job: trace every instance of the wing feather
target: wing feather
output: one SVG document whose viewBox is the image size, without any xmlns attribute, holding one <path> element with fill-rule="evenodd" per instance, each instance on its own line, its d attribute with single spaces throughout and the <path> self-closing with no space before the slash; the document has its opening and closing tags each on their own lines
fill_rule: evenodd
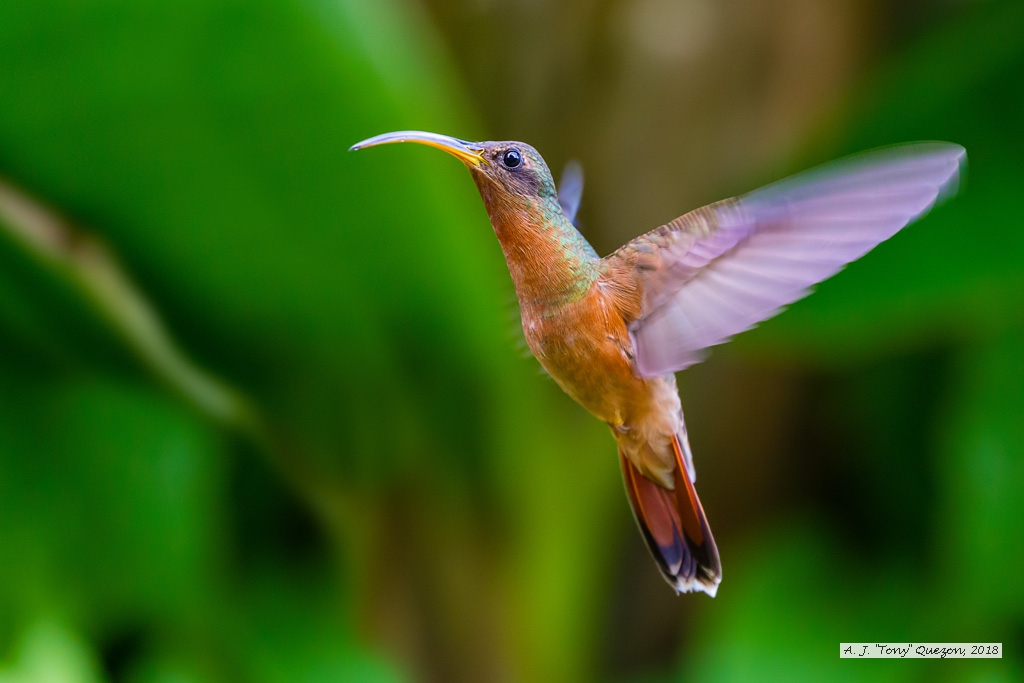
<svg viewBox="0 0 1024 683">
<path fill-rule="evenodd" d="M 963 147 L 948 143 L 915 143 L 862 154 L 814 169 L 736 198 L 699 209 L 636 239 L 608 257 L 608 261 L 634 269 L 642 295 L 641 315 L 630 323 L 639 374 L 648 378 L 682 369 L 702 359 L 704 349 L 723 342 L 779 312 L 785 306 L 807 295 L 813 287 L 926 213 L 935 203 L 956 192 L 966 157 Z"/>
</svg>

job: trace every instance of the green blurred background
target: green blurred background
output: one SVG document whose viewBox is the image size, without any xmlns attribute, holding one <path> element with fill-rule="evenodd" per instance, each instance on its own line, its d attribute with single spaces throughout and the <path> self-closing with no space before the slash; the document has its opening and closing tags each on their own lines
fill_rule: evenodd
<svg viewBox="0 0 1024 683">
<path fill-rule="evenodd" d="M 48 208 L 26 208 L 17 192 L 0 186 L 0 682 L 583 681 L 1012 681 L 1024 675 L 1024 3 L 973 0 L 780 0 L 181 0 L 174 2 L 7 0 L 0 4 L 0 176 Z M 674 596 L 651 562 L 631 519 L 607 430 L 565 397 L 518 345 L 511 283 L 475 189 L 459 163 L 431 149 L 399 146 L 348 155 L 347 146 L 370 135 L 408 127 L 473 139 L 522 139 L 538 147 L 556 171 L 571 157 L 581 160 L 589 178 L 580 214 L 585 234 L 601 253 L 686 211 L 844 153 L 911 139 L 951 140 L 967 147 L 971 170 L 961 195 L 819 288 L 816 294 L 679 376 L 703 497 L 724 562 L 720 596 Z M 1001 661 L 839 661 L 839 641 L 1003 642 Z"/>
</svg>

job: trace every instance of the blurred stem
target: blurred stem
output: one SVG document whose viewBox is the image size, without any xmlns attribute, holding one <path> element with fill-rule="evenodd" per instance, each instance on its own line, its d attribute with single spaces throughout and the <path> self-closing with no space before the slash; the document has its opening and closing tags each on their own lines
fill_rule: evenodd
<svg viewBox="0 0 1024 683">
<path fill-rule="evenodd" d="M 329 528 L 338 543 L 352 542 L 354 529 L 358 528 L 363 502 L 340 486 L 338 482 L 317 472 L 301 445 L 276 425 L 271 424 L 242 393 L 196 364 L 177 346 L 155 309 L 120 265 L 112 252 L 96 237 L 71 224 L 51 209 L 0 177 L 0 233 L 5 233 L 53 275 L 74 287 L 94 310 L 158 378 L 210 419 L 249 438 L 273 463 L 284 477 Z"/>
<path fill-rule="evenodd" d="M 177 346 L 155 309 L 120 265 L 110 250 L 96 237 L 74 226 L 51 209 L 0 177 L 0 231 L 5 232 L 44 267 L 76 289 L 94 310 L 156 376 L 207 417 L 248 437 L 282 469 L 285 476 L 322 513 L 336 493 L 325 485 L 322 479 L 307 471 L 305 459 L 294 457 L 295 445 L 278 430 L 272 427 L 245 396 L 226 382 L 198 366 Z"/>
<path fill-rule="evenodd" d="M 218 422 L 251 433 L 262 433 L 255 411 L 239 393 L 195 364 L 177 347 L 155 310 L 120 266 L 110 251 L 97 238 L 74 227 L 53 211 L 0 178 L 0 228 L 45 267 L 72 284 L 92 306 L 97 314 L 107 323 L 150 370 L 203 413 Z"/>
</svg>

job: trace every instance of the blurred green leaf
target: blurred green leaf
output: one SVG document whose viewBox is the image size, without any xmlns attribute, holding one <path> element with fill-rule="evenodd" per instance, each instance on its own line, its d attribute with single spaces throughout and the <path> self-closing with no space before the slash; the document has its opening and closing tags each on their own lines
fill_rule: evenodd
<svg viewBox="0 0 1024 683">
<path fill-rule="evenodd" d="M 369 681 L 384 683 L 396 683 L 406 679 L 395 667 L 357 647 L 353 633 L 344 626 L 329 592 L 308 590 L 309 586 L 290 586 L 287 577 L 262 578 L 246 597 L 246 608 L 234 614 L 231 620 L 231 639 L 246 679 L 260 683 L 289 683 L 296 681 Z"/>
<path fill-rule="evenodd" d="M 1024 337 L 1018 328 L 986 345 L 964 351 L 961 366 L 963 376 L 955 395 L 943 441 L 945 445 L 939 465 L 946 503 L 935 542 L 945 574 L 945 585 L 952 594 L 962 594 L 960 612 L 966 620 L 999 620 L 1010 624 L 1024 609 L 1024 535 L 1020 534 L 1024 516 L 1024 414 Z"/>
<path fill-rule="evenodd" d="M 0 683 L 99 683 L 104 680 L 100 673 L 95 657 L 86 644 L 76 635 L 57 623 L 50 621 L 39 621 L 24 632 L 16 654 L 16 658 L 8 667 L 0 663 Z"/>
<path fill-rule="evenodd" d="M 224 541 L 218 513 L 223 464 L 219 438 L 177 403 L 138 386 L 84 378 L 70 381 L 23 376 L 0 364 L 0 546 L 5 557 L 18 560 L 0 563 L 0 601 L 29 614 L 39 610 L 71 611 L 99 623 L 137 619 L 144 615 L 177 618 L 202 612 L 222 570 Z"/>
<path fill-rule="evenodd" d="M 489 667 L 571 679 L 585 666 L 593 591 L 607 575 L 587 568 L 609 552 L 600 537 L 602 500 L 620 496 L 612 441 L 512 349 L 507 311 L 511 292 L 500 254 L 472 183 L 456 162 L 428 149 L 384 149 L 349 155 L 350 144 L 384 130 L 419 127 L 475 137 L 444 56 L 421 16 L 404 3 L 196 0 L 158 8 L 111 0 L 86 5 L 55 1 L 5 7 L 0 36 L 0 170 L 45 202 L 104 238 L 194 360 L 244 390 L 278 427 L 279 461 L 328 493 L 308 503 L 359 564 L 349 577 L 360 601 L 376 556 L 407 531 L 387 528 L 380 500 L 361 494 L 412 478 L 422 494 L 411 499 L 425 510 L 449 498 L 476 500 L 486 512 L 466 525 L 467 539 L 490 537 L 492 517 L 511 511 L 509 527 L 501 530 L 503 608 L 529 634 L 514 655 L 503 644 Z M 39 368 L 108 373 L 121 350 L 76 298 L 10 254 L 18 275 L 0 281 L 0 327 L 17 331 L 8 344 L 39 356 Z M 99 612 L 128 604 L 145 613 L 155 565 L 127 583 L 122 595 L 98 583 L 85 592 Z M 117 549 L 158 564 L 145 542 L 130 536 Z M 46 439 L 12 430 L 34 453 Z M 409 575 L 429 570 L 403 559 L 398 570 Z M 557 440 L 565 415 L 581 423 Z M 122 439 L 112 425 L 92 442 Z M 604 468 L 590 470 L 596 454 L 604 452 Z M 103 395 L 91 395 L 86 404 L 104 406 Z M 168 590 L 167 603 L 189 600 Z M 110 497 L 135 502 L 131 490 Z M 570 658 L 559 642 L 574 643 Z"/>
<path fill-rule="evenodd" d="M 503 301 L 500 258 L 471 187 L 452 160 L 407 150 L 350 156 L 348 146 L 366 135 L 397 127 L 453 127 L 459 97 L 440 97 L 445 68 L 427 33 L 402 21 L 399 5 L 350 2 L 328 11 L 322 3 L 265 2 L 188 2 L 156 9 L 123 1 L 81 5 L 53 2 L 8 7 L 0 31 L 0 63 L 6 75 L 0 88 L 0 166 L 35 193 L 107 237 L 199 360 L 220 369 L 254 394 L 331 460 L 352 460 L 371 439 L 388 442 L 398 461 L 373 460 L 361 463 L 364 469 L 393 466 L 423 450 L 408 447 L 439 431 L 450 439 L 450 415 L 427 412 L 440 396 L 483 391 L 473 367 L 486 362 L 484 341 L 502 343 L 505 334 L 495 301 Z M 359 20 L 370 17 L 393 45 L 407 46 L 379 63 L 381 48 L 368 53 Z M 424 354 L 433 366 L 448 367 L 449 383 L 424 382 L 419 376 Z M 373 406 L 389 405 L 391 429 L 380 431 Z"/>
</svg>

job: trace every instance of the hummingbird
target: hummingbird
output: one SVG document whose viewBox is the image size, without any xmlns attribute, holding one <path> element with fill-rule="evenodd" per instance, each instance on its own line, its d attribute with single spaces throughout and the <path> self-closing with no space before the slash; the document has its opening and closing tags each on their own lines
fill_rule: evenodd
<svg viewBox="0 0 1024 683">
<path fill-rule="evenodd" d="M 389 143 L 415 142 L 445 151 L 464 163 L 475 182 L 507 262 L 519 303 L 523 331 L 529 348 L 550 377 L 581 406 L 608 425 L 617 444 L 623 480 L 637 525 L 663 577 L 677 593 L 699 591 L 715 597 L 722 575 L 719 553 L 695 486 L 696 477 L 674 373 L 702 360 L 707 350 L 769 318 L 809 293 L 810 289 L 929 211 L 937 202 L 956 193 L 967 156 L 962 146 L 944 142 L 910 143 L 872 151 L 827 164 L 742 195 L 693 210 L 600 257 L 573 224 L 583 185 L 579 167 L 571 169 L 560 193 L 542 156 L 528 144 L 512 141 L 472 142 L 429 132 L 401 131 L 375 136 L 351 146 L 352 151 Z"/>
</svg>

